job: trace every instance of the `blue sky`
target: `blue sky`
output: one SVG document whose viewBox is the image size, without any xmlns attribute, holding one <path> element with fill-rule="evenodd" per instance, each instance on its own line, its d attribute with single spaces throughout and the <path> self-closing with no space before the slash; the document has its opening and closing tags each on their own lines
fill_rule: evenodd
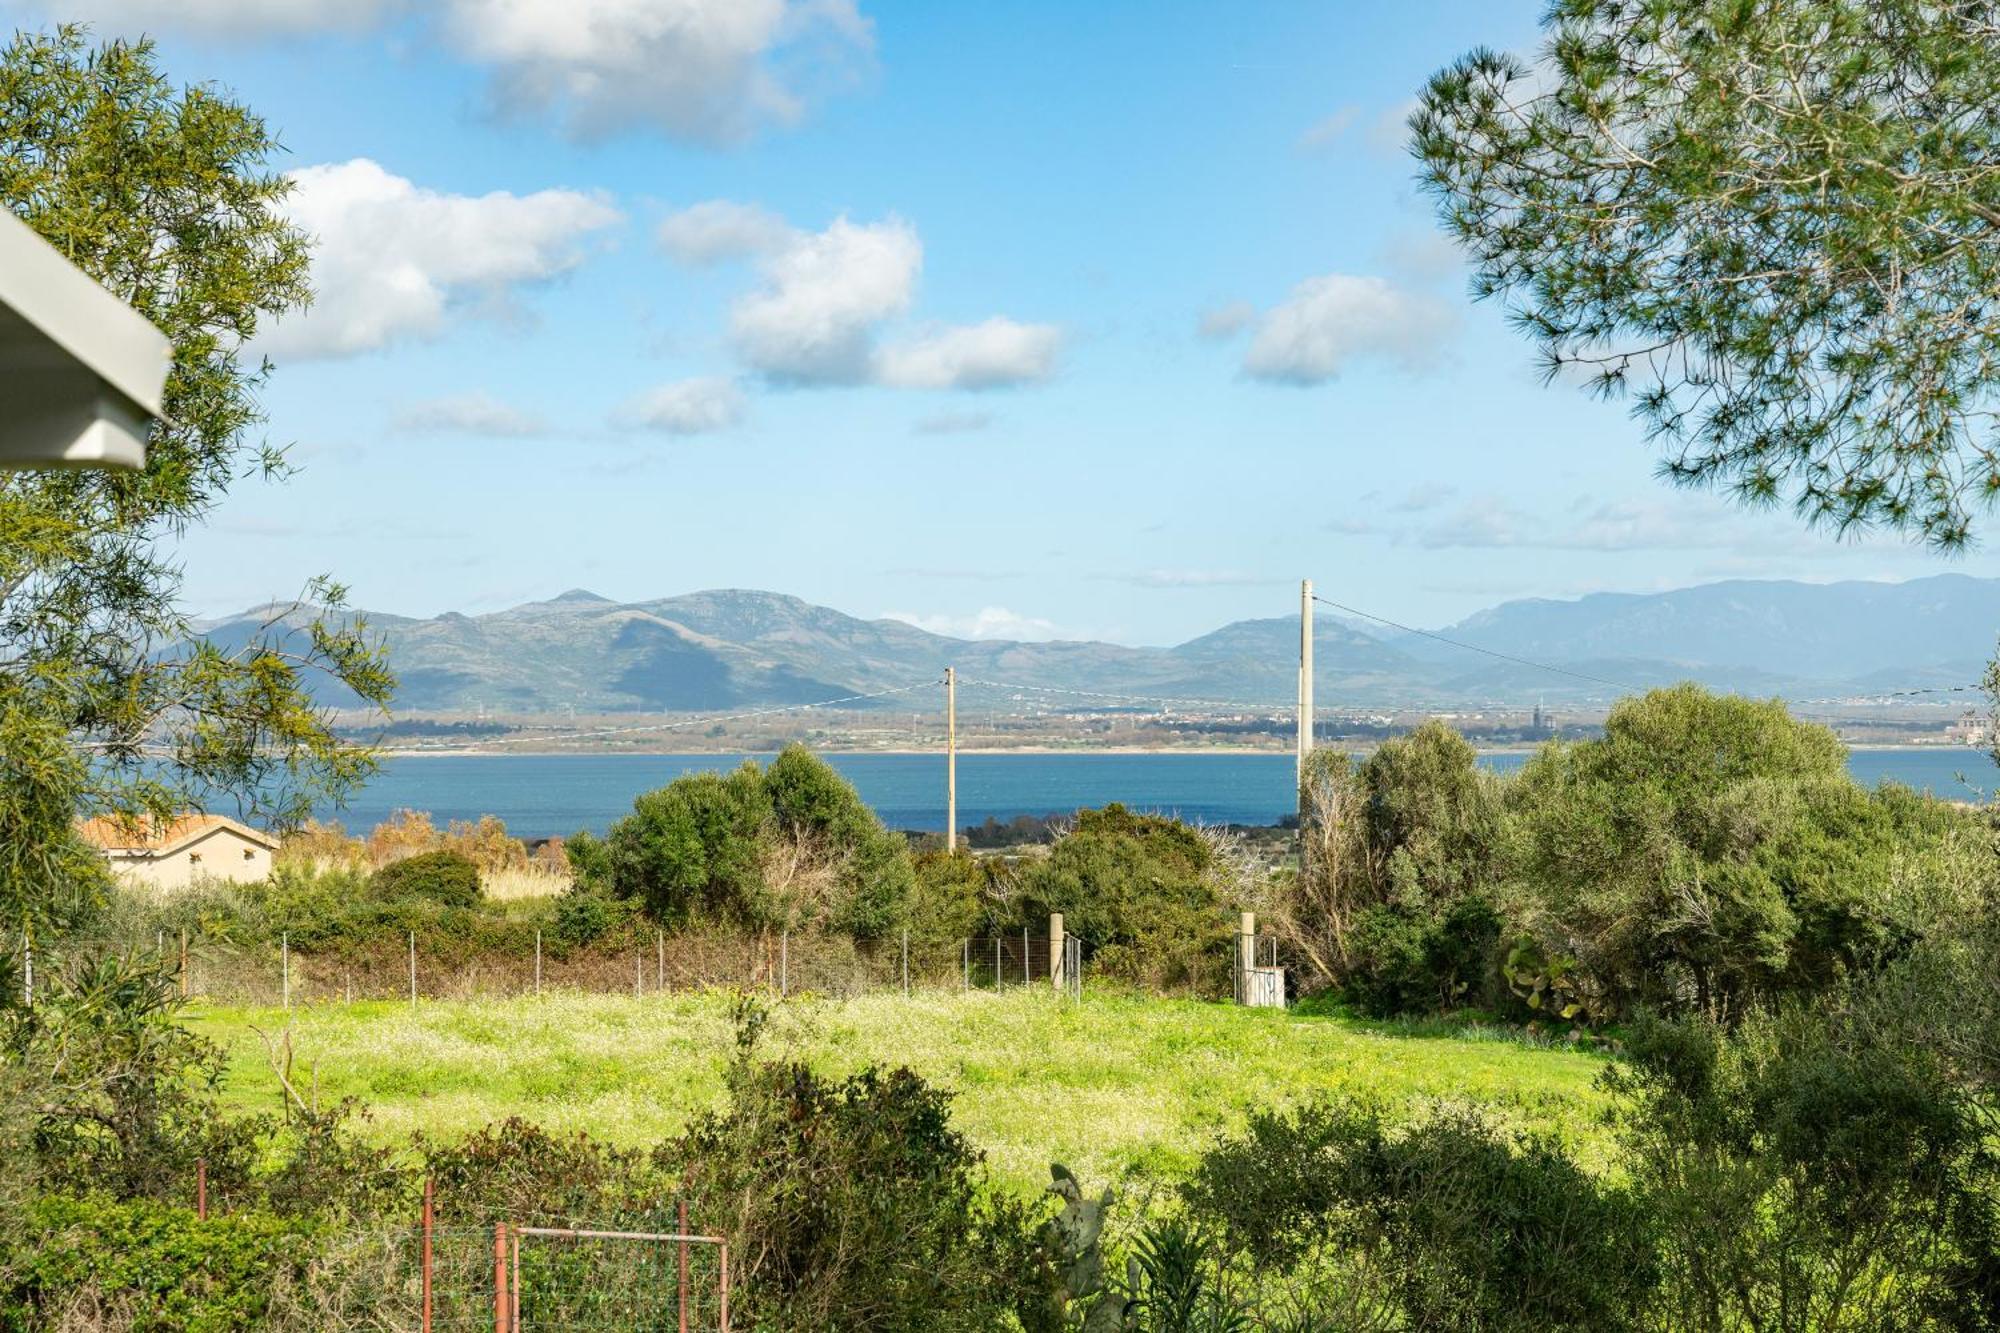
<svg viewBox="0 0 2000 1333">
<path fill-rule="evenodd" d="M 413 616 L 495 609 L 581 586 L 623 600 L 722 586 L 773 588 L 865 616 L 896 614 L 946 632 L 1172 643 L 1236 617 L 1286 614 L 1305 575 L 1339 600 L 1415 624 L 1440 625 L 1499 599 L 1669 587 L 1727 577 L 1902 578 L 1946 570 L 2000 573 L 1989 554 L 1948 563 L 1891 538 L 1841 545 L 1779 514 L 1745 514 L 1655 481 L 1655 457 L 1621 407 L 1538 382 L 1528 350 L 1493 308 L 1475 306 L 1413 183 L 1397 127 L 1426 75 L 1473 45 L 1530 48 L 1541 3 L 918 3 L 830 0 L 89 0 L 58 11 L 0 0 L 15 23 L 83 17 L 105 32 L 154 32 L 175 78 L 220 82 L 278 127 L 299 178 L 295 215 L 319 236 L 317 308 L 268 332 L 270 432 L 304 467 L 287 485 L 244 484 L 182 550 L 190 607 L 210 615 L 289 595 L 322 571 L 347 581 L 359 606 Z"/>
</svg>

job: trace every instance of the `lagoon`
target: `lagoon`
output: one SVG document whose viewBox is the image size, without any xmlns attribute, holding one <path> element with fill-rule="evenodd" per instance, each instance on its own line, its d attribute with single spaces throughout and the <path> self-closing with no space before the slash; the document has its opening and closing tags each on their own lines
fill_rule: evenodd
<svg viewBox="0 0 2000 1333">
<path fill-rule="evenodd" d="M 497 814 L 517 836 L 532 838 L 602 830 L 630 808 L 633 797 L 691 771 L 726 771 L 744 761 L 745 755 L 402 755 L 388 757 L 376 778 L 343 810 L 319 812 L 363 832 L 401 807 L 427 811 L 439 822 Z M 1210 823 L 1271 824 L 1293 809 L 1293 759 L 1289 753 L 1150 752 L 1146 753 L 963 753 L 959 760 L 959 824 L 1059 813 L 1113 801 Z M 945 764 L 942 755 L 857 753 L 826 756 L 891 828 L 931 831 L 944 829 Z M 1895 781 L 1953 799 L 1978 799 L 2000 786 L 2000 772 L 1981 750 L 1941 746 L 1934 748 L 1857 749 L 1850 752 L 1849 770 L 1866 785 Z M 1498 772 L 1514 771 L 1527 760 L 1525 752 L 1482 754 L 1480 763 Z"/>
</svg>

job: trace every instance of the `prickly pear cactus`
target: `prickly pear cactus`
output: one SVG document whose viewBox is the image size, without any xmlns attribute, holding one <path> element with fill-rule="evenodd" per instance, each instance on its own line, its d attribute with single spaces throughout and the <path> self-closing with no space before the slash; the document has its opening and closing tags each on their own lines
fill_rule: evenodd
<svg viewBox="0 0 2000 1333">
<path fill-rule="evenodd" d="M 1061 1164 L 1052 1164 L 1050 1192 L 1062 1200 L 1062 1210 L 1045 1224 L 1044 1237 L 1056 1258 L 1059 1282 L 1056 1301 L 1063 1323 L 1090 1333 L 1122 1333 L 1127 1327 L 1128 1301 L 1106 1288 L 1101 1237 L 1107 1214 L 1117 1195 L 1108 1186 L 1096 1201 L 1088 1198 L 1073 1175 Z"/>
</svg>

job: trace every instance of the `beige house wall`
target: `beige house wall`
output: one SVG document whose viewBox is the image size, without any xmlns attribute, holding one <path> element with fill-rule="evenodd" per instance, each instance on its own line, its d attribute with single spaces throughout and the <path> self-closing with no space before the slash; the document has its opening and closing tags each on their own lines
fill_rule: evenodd
<svg viewBox="0 0 2000 1333">
<path fill-rule="evenodd" d="M 124 849 L 109 850 L 106 854 L 113 872 L 156 889 L 181 889 L 204 879 L 234 882 L 255 882 L 268 877 L 272 869 L 272 851 L 226 826 L 217 826 L 191 842 L 164 854 Z"/>
</svg>

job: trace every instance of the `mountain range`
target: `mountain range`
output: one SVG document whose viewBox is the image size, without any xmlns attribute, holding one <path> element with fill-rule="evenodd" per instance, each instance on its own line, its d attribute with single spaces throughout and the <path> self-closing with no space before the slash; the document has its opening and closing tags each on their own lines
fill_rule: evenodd
<svg viewBox="0 0 2000 1333">
<path fill-rule="evenodd" d="M 862 619 L 778 593 L 725 589 L 626 604 L 580 590 L 478 617 L 452 612 L 426 619 L 369 613 L 397 675 L 399 713 L 703 711 L 802 703 L 889 690 L 937 678 L 951 665 L 972 688 L 1037 687 L 999 692 L 1038 705 L 1117 706 L 1116 694 L 1289 707 L 1295 691 L 1298 618 L 1243 619 L 1171 648 L 1135 647 L 1088 641 L 1026 642 L 954 639 L 892 619 Z M 1426 635 L 1323 612 L 1315 621 L 1316 697 L 1328 708 L 1601 702 L 1624 690 L 1685 679 L 1747 693 L 1844 697 L 1976 682 L 1993 652 L 2000 621 L 2000 580 L 1948 574 L 1900 583 L 1729 581 L 1657 593 L 1507 601 Z M 261 607 L 201 627 L 208 638 L 228 648 L 252 637 L 271 615 Z M 334 687 L 322 701 L 347 704 Z"/>
</svg>

